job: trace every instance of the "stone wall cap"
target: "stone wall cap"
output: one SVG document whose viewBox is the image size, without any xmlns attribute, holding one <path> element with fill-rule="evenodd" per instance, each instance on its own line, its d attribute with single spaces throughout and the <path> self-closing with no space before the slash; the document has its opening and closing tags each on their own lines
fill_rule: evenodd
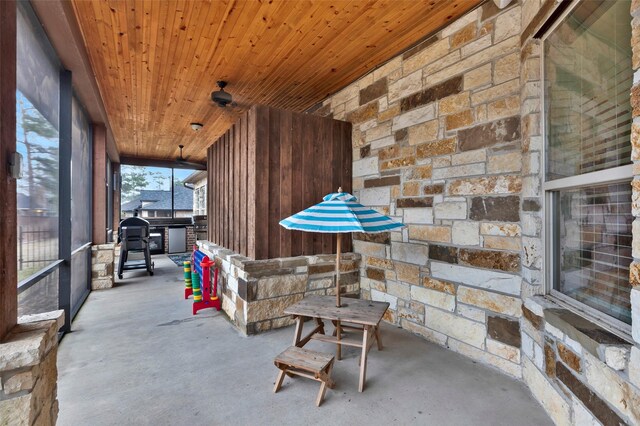
<svg viewBox="0 0 640 426">
<path fill-rule="evenodd" d="M 13 370 L 26 367 L 32 366 L 40 363 L 45 355 L 47 344 L 47 329 L 43 328 L 27 331 L 18 330 L 16 333 L 15 330 L 26 325 L 17 325 L 4 342 L 0 343 L 0 372 Z M 35 323 L 29 325 L 44 323 L 45 322 Z M 51 324 L 56 323 L 51 320 Z"/>
<path fill-rule="evenodd" d="M 583 317 L 563 308 L 549 308 L 544 310 L 544 318 L 547 323 L 563 332 L 572 339 L 580 343 L 582 347 L 592 355 L 599 358 L 604 354 L 604 346 L 612 346 L 630 347 L 631 343 Z"/>
<path fill-rule="evenodd" d="M 58 330 L 63 327 L 65 323 L 65 319 L 64 310 L 57 310 L 43 313 L 28 315 L 20 316 L 18 319 L 18 324 L 22 324 L 33 323 L 43 321 L 49 321 L 51 320 L 56 321 Z"/>
</svg>

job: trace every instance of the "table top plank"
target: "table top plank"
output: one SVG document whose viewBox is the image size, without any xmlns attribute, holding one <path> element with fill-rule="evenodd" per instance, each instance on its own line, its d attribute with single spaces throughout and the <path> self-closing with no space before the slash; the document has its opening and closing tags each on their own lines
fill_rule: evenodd
<svg viewBox="0 0 640 426">
<path fill-rule="evenodd" d="M 285 309 L 284 313 L 290 315 L 320 318 L 331 320 L 337 320 L 351 323 L 376 326 L 382 318 L 382 317 L 389 306 L 389 302 L 383 302 L 346 298 L 342 299 L 342 306 L 339 308 L 335 306 L 335 298 L 332 296 L 308 296 L 297 303 Z"/>
</svg>

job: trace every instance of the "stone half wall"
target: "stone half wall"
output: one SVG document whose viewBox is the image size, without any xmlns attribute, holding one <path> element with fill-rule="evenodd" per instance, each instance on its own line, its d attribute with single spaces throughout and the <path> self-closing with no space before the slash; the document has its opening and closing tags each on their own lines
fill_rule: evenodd
<svg viewBox="0 0 640 426">
<path fill-rule="evenodd" d="M 64 324 L 64 311 L 55 311 L 50 313 L 26 316 L 19 318 L 18 324 L 4 341 L 0 342 L 0 425 L 55 425 L 58 413 L 57 388 L 57 365 L 58 331 Z"/>
<path fill-rule="evenodd" d="M 361 254 L 361 297 L 388 301 L 392 306 L 387 320 L 431 341 L 496 368 L 525 382 L 557 424 L 639 423 L 640 369 L 640 289 L 632 290 L 634 342 L 623 341 L 596 324 L 584 322 L 544 296 L 542 233 L 543 216 L 540 42 L 534 35 L 563 3 L 552 0 L 517 0 L 501 11 L 490 0 L 415 47 L 387 62 L 331 97 L 311 112 L 353 122 L 353 188 L 360 201 L 409 225 L 404 232 L 370 236 L 354 236 L 354 252 Z M 632 1 L 634 55 L 640 53 L 640 1 Z M 631 138 L 636 175 L 640 176 L 639 133 L 635 117 Z M 631 284 L 639 285 L 640 249 L 634 251 Z M 640 89 L 638 84 L 632 92 L 633 117 L 640 116 Z M 640 218 L 640 184 L 634 179 L 634 215 Z M 634 248 L 640 240 L 640 226 L 634 226 Z M 634 71 L 640 61 L 634 56 Z"/>
<path fill-rule="evenodd" d="M 282 312 L 285 308 L 299 301 L 306 295 L 335 295 L 335 255 L 325 255 L 303 256 L 255 261 L 211 243 L 199 241 L 198 245 L 210 258 L 214 259 L 219 269 L 219 286 L 218 293 L 222 300 L 223 309 L 235 326 L 245 334 L 249 335 L 293 324 L 293 320 Z M 341 259 L 341 290 L 346 297 L 359 297 L 360 291 L 359 279 L 360 255 L 346 252 Z"/>
</svg>

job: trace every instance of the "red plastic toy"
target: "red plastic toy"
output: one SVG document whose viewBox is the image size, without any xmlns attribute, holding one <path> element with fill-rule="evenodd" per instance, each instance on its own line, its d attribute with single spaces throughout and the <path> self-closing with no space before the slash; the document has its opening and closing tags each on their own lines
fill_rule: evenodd
<svg viewBox="0 0 640 426">
<path fill-rule="evenodd" d="M 195 271 L 200 275 L 202 290 L 202 301 L 194 301 L 193 306 L 193 315 L 195 315 L 199 310 L 209 308 L 216 308 L 217 312 L 221 310 L 221 301 L 217 294 L 218 270 L 215 266 L 215 262 L 210 260 L 209 257 L 199 250 L 194 250 L 192 259 Z M 210 275 L 211 267 L 214 267 L 213 288 L 212 292 Z"/>
</svg>

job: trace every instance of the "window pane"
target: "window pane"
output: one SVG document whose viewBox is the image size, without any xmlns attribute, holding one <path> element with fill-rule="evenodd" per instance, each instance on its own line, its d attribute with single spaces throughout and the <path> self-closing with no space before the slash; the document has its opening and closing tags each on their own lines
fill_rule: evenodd
<svg viewBox="0 0 640 426">
<path fill-rule="evenodd" d="M 630 142 L 631 113 L 629 92 L 632 84 L 630 6 L 630 1 L 584 1 L 554 31 L 544 43 L 546 125 L 548 138 L 547 155 L 547 180 L 551 180 L 605 169 L 630 163 Z"/>
<path fill-rule="evenodd" d="M 17 56 L 16 133 L 17 151 L 23 155 L 23 177 L 17 181 L 18 230 L 18 280 L 22 281 L 58 258 L 59 170 L 59 139 L 58 135 L 59 107 L 59 68 L 49 55 L 43 32 L 33 17 L 22 7 L 18 7 L 17 20 Z"/>
<path fill-rule="evenodd" d="M 629 266 L 632 260 L 631 249 L 632 234 L 631 189 L 629 182 L 615 184 L 601 185 L 587 188 L 559 191 L 559 259 L 554 259 L 554 263 L 559 266 L 559 279 L 554 282 L 557 290 L 589 306 L 627 323 L 631 323 L 630 301 Z"/>
<path fill-rule="evenodd" d="M 82 106 L 74 96 L 72 104 L 72 162 L 71 166 L 72 206 L 71 213 L 73 226 L 71 230 L 72 236 L 72 251 L 91 241 L 92 187 L 91 157 L 92 155 L 89 123 Z"/>
<path fill-rule="evenodd" d="M 185 186 L 185 180 L 189 177 L 194 174 L 194 170 L 186 169 L 174 169 L 174 218 L 189 218 L 197 214 L 197 197 L 194 195 L 193 184 L 187 184 L 190 186 Z"/>
</svg>

